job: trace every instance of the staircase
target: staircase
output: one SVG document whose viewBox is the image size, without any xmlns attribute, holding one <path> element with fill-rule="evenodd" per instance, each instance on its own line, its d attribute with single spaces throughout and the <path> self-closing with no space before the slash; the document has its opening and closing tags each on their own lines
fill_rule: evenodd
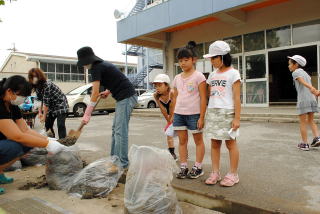
<svg viewBox="0 0 320 214">
<path fill-rule="evenodd" d="M 149 73 L 155 68 L 163 69 L 163 65 L 159 64 L 155 64 L 153 65 L 149 65 L 149 70 L 147 65 L 143 67 L 139 73 L 132 79 L 131 80 L 131 81 L 136 88 L 143 80 L 144 80 L 147 75 L 147 71 Z"/>
<path fill-rule="evenodd" d="M 126 55 L 133 56 L 142 56 L 143 54 L 143 53 L 139 51 L 141 47 L 142 46 L 133 45 L 131 46 L 130 46 L 128 50 L 125 52 L 123 52 L 123 55 L 128 54 Z"/>
<path fill-rule="evenodd" d="M 130 16 L 134 15 L 139 12 L 143 10 L 144 9 L 146 5 L 145 4 L 145 0 L 137 0 L 136 4 L 135 5 L 131 11 L 130 12 L 128 16 Z"/>
</svg>

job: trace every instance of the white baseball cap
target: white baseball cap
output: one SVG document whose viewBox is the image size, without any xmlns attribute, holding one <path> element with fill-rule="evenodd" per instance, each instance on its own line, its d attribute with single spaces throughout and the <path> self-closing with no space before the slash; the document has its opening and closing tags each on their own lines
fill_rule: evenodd
<svg viewBox="0 0 320 214">
<path fill-rule="evenodd" d="M 230 52 L 230 48 L 229 44 L 223 41 L 219 40 L 214 42 L 209 46 L 209 53 L 205 55 L 202 56 L 205 58 L 209 58 L 220 55 L 225 55 Z"/>
<path fill-rule="evenodd" d="M 153 82 L 154 83 L 165 83 L 170 84 L 170 79 L 168 75 L 164 74 L 158 74 L 155 78 Z"/>
<path fill-rule="evenodd" d="M 289 55 L 287 58 L 291 59 L 298 63 L 300 66 L 304 67 L 305 66 L 307 62 L 305 58 L 299 55 L 295 55 L 291 57 Z"/>
</svg>

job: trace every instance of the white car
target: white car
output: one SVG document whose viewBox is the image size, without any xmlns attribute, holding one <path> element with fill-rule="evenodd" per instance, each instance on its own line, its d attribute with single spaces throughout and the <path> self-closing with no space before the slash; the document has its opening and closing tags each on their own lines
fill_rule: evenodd
<svg viewBox="0 0 320 214">
<path fill-rule="evenodd" d="M 90 101 L 90 97 L 92 89 L 92 84 L 86 84 L 88 85 L 81 86 L 73 90 L 66 94 L 69 106 L 69 114 L 73 114 L 74 116 L 79 117 L 83 116 L 86 108 Z M 95 109 L 97 111 L 114 111 L 115 109 L 115 104 L 116 102 L 114 98 L 113 99 L 111 95 L 105 99 L 101 99 L 99 103 L 97 105 Z"/>
<path fill-rule="evenodd" d="M 139 96 L 138 97 L 138 103 L 135 108 L 154 108 L 158 107 L 158 106 L 153 96 L 153 95 L 155 91 L 153 90 L 149 90 L 151 91 L 148 91 L 144 93 Z"/>
</svg>

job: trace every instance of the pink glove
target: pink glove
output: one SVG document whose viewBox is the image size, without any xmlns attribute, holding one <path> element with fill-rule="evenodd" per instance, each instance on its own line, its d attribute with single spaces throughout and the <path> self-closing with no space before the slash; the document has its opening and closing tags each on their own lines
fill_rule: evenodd
<svg viewBox="0 0 320 214">
<path fill-rule="evenodd" d="M 82 121 L 85 125 L 86 124 L 90 121 L 91 115 L 93 111 L 95 104 L 96 103 L 91 103 L 91 104 L 87 106 L 86 110 L 82 119 Z"/>
</svg>

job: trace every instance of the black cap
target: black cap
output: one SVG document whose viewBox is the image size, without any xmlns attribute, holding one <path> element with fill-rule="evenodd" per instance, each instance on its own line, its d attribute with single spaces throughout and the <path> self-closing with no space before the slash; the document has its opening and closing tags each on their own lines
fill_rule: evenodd
<svg viewBox="0 0 320 214">
<path fill-rule="evenodd" d="M 78 60 L 77 65 L 80 66 L 88 65 L 98 61 L 103 61 L 103 60 L 95 55 L 91 47 L 86 47 L 88 46 L 80 48 L 77 52 L 78 58 Z"/>
</svg>

